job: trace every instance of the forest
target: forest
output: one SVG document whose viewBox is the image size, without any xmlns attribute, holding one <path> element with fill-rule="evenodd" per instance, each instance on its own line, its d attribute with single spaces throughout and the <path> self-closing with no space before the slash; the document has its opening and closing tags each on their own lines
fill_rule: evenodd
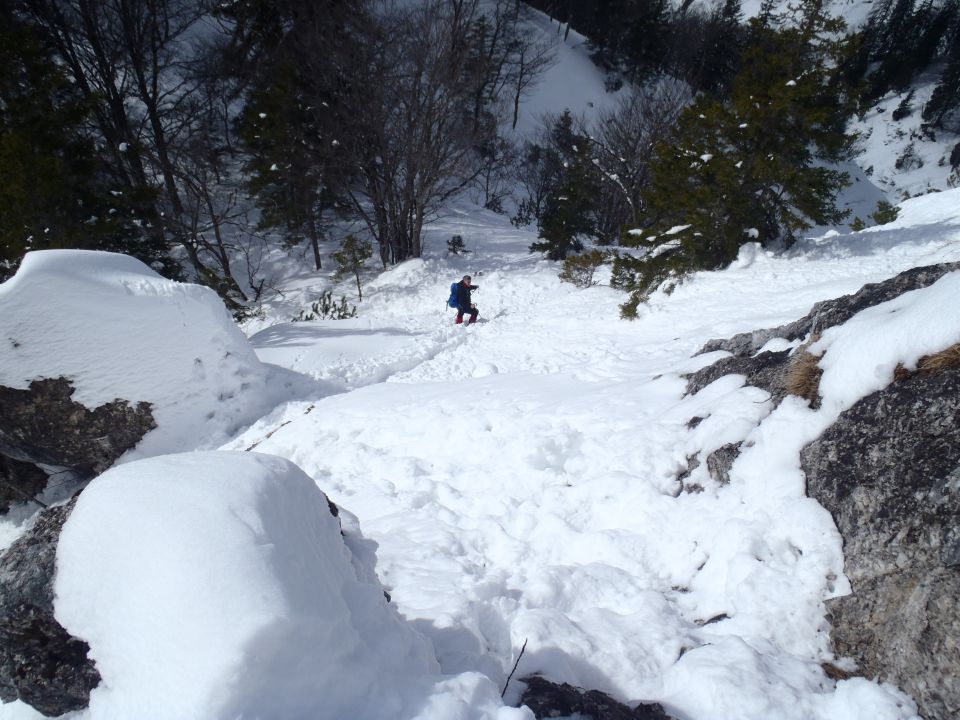
<svg viewBox="0 0 960 720">
<path fill-rule="evenodd" d="M 303 248 L 316 270 L 331 259 L 347 271 L 374 254 L 384 268 L 423 254 L 422 228 L 454 199 L 464 195 L 539 232 L 531 249 L 563 264 L 564 275 L 575 282 L 602 263 L 612 263 L 614 284 L 630 294 L 621 311 L 629 318 L 652 289 L 691 270 L 723 267 L 746 241 L 786 247 L 809 226 L 845 220 L 834 199 L 848 180 L 835 164 L 849 157 L 856 140 L 847 122 L 891 90 L 906 90 L 920 73 L 935 73 L 938 87 L 921 112 L 929 132 L 960 130 L 960 5 L 957 1 L 888 0 L 875 4 L 866 25 L 851 30 L 819 0 L 788 7 L 766 1 L 757 17 L 745 18 L 738 1 L 668 3 L 661 0 L 429 0 L 402 3 L 385 0 L 232 0 L 13 0 L 0 8 L 0 281 L 12 275 L 26 251 L 48 247 L 113 250 L 138 257 L 166 277 L 198 281 L 215 289 L 238 318 L 251 311 L 269 287 L 257 247 Z M 527 31 L 526 20 L 535 11 L 554 17 L 557 34 L 582 33 L 619 102 L 590 123 L 568 112 L 543 118 L 533 137 L 514 133 L 521 103 L 554 60 L 550 43 Z M 909 92 L 897 112 L 912 112 Z M 960 144 L 950 162 L 960 166 Z"/>
</svg>

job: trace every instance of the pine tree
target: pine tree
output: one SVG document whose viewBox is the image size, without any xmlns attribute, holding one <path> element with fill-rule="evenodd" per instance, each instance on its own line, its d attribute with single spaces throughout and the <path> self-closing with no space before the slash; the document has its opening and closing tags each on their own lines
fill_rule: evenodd
<svg viewBox="0 0 960 720">
<path fill-rule="evenodd" d="M 142 231 L 146 216 L 138 214 L 137 198 L 116 188 L 107 167 L 100 160 L 92 138 L 87 133 L 91 110 L 31 28 L 6 11 L 0 13 L 0 91 L 0 166 L 4 170 L 0 190 L 0 281 L 16 270 L 25 251 L 50 248 L 98 249 L 127 252 L 171 276 L 176 274 L 176 265 L 166 257 L 166 246 L 155 241 L 156 236 Z"/>
<path fill-rule="evenodd" d="M 752 23 L 751 46 L 745 53 L 729 99 L 723 102 L 702 96 L 680 116 L 677 141 L 659 145 L 653 163 L 651 185 L 646 194 L 649 227 L 624 237 L 623 245 L 640 249 L 641 253 L 621 254 L 614 266 L 616 284 L 631 292 L 631 299 L 622 310 L 629 317 L 643 299 L 663 281 L 697 270 L 718 268 L 735 259 L 741 245 L 750 242 L 791 244 L 798 232 L 815 224 L 837 223 L 846 215 L 835 206 L 836 193 L 847 183 L 846 174 L 816 162 L 840 160 L 848 154 L 852 139 L 844 131 L 850 101 L 835 80 L 836 67 L 845 47 L 838 39 L 843 22 L 826 16 L 821 0 L 806 0 L 802 16 L 783 26 L 776 17 Z"/>
<path fill-rule="evenodd" d="M 553 127 L 551 148 L 557 155 L 559 162 L 555 165 L 556 175 L 548 192 L 539 220 L 539 240 L 530 245 L 531 252 L 543 252 L 550 260 L 563 260 L 570 252 L 579 252 L 583 247 L 581 236 L 593 234 L 595 222 L 593 212 L 597 192 L 595 171 L 590 154 L 590 138 L 575 129 L 573 117 L 568 110 L 556 120 Z"/>
</svg>

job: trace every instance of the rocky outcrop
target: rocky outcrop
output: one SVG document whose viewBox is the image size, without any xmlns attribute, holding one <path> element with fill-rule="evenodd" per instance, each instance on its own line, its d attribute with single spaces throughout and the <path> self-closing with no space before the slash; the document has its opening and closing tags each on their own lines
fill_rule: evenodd
<svg viewBox="0 0 960 720">
<path fill-rule="evenodd" d="M 48 475 L 34 464 L 21 462 L 0 454 L 0 514 L 5 513 L 13 503 L 27 501 L 42 492 L 47 482 Z"/>
<path fill-rule="evenodd" d="M 31 531 L 16 541 L 0 558 L 0 699 L 7 702 L 19 699 L 46 715 L 55 716 L 88 706 L 90 691 L 100 683 L 99 673 L 87 656 L 89 648 L 86 643 L 70 636 L 54 617 L 53 579 L 57 544 L 62 527 L 73 507 L 73 501 L 67 505 L 48 509 L 41 514 Z"/>
<path fill-rule="evenodd" d="M 809 313 L 801 319 L 779 327 L 739 334 L 727 339 L 711 340 L 700 349 L 700 354 L 721 350 L 729 352 L 738 357 L 749 357 L 756 354 L 766 343 L 775 338 L 781 338 L 792 341 L 820 334 L 827 328 L 844 323 L 863 309 L 891 300 L 908 291 L 930 286 L 948 272 L 960 269 L 960 263 L 946 263 L 910 269 L 883 282 L 864 285 L 857 293 L 815 304 Z"/>
<path fill-rule="evenodd" d="M 728 351 L 731 355 L 687 376 L 687 394 L 694 394 L 721 377 L 732 374 L 745 375 L 746 384 L 763 389 L 770 393 L 774 405 L 778 405 L 787 393 L 786 373 L 791 361 L 791 350 L 759 352 L 772 339 L 781 339 L 791 342 L 814 337 L 833 325 L 841 324 L 863 309 L 892 299 L 906 292 L 931 285 L 948 272 L 960 269 L 960 263 L 949 263 L 908 270 L 884 282 L 866 285 L 854 294 L 815 304 L 809 313 L 801 319 L 778 327 L 739 334 L 727 339 L 711 340 L 702 347 L 698 354 L 719 351 Z"/>
<path fill-rule="evenodd" d="M 632 708 L 611 698 L 602 692 L 575 687 L 565 683 L 561 684 L 554 683 L 540 676 L 530 676 L 522 679 L 526 686 L 521 699 L 521 703 L 531 709 L 537 718 L 578 717 L 588 717 L 594 720 L 673 720 L 671 716 L 666 714 L 661 705 L 654 703 L 644 703 Z"/>
<path fill-rule="evenodd" d="M 135 446 L 146 433 L 156 427 L 150 405 L 142 402 L 134 404 L 120 398 L 91 410 L 72 399 L 73 385 L 66 377 L 53 379 L 33 380 L 27 390 L 0 386 L 0 454 L 9 460 L 0 465 L 0 473 L 5 467 L 10 499 L 17 500 L 33 497 L 37 493 L 38 467 L 31 472 L 23 464 L 52 466 L 72 470 L 81 477 L 90 478 L 108 468 L 125 452 Z M 2 505 L 4 496 L 0 494 L 0 513 L 9 507 L 9 501 Z"/>
<path fill-rule="evenodd" d="M 953 367 L 930 374 L 916 373 L 859 401 L 801 453 L 801 463 L 807 478 L 807 492 L 830 511 L 844 540 L 845 572 L 851 581 L 853 594 L 831 601 L 829 608 L 836 654 L 855 658 L 862 673 L 893 683 L 913 695 L 927 720 L 945 720 L 960 716 L 960 368 Z"/>
<path fill-rule="evenodd" d="M 830 511 L 844 540 L 845 571 L 851 582 L 853 593 L 828 604 L 836 655 L 855 659 L 862 674 L 895 684 L 915 697 L 926 720 L 945 720 L 960 717 L 960 367 L 947 367 L 929 372 L 899 370 L 886 388 L 860 400 L 801 453 L 801 464 L 807 478 L 807 493 Z M 794 342 L 810 338 L 868 308 L 933 283 L 948 272 L 960 269 L 960 262 L 912 269 L 884 282 L 866 285 L 855 294 L 816 304 L 808 315 L 787 325 L 708 342 L 700 352 L 726 351 L 732 354 L 688 377 L 688 392 L 694 393 L 725 374 L 744 374 L 747 384 L 767 390 L 775 404 L 781 402 L 788 388 L 787 374 L 797 353 L 760 351 L 773 338 Z M 740 446 L 727 444 L 706 458 L 707 470 L 716 481 L 725 483 Z"/>
</svg>

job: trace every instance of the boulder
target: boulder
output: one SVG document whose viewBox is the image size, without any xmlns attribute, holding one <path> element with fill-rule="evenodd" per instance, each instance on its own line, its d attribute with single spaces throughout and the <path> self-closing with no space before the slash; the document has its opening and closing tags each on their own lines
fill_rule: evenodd
<svg viewBox="0 0 960 720">
<path fill-rule="evenodd" d="M 578 717 L 588 717 L 594 720 L 673 720 L 671 716 L 665 713 L 661 705 L 654 703 L 642 703 L 632 708 L 597 690 L 587 690 L 564 683 L 560 684 L 552 682 L 540 676 L 535 675 L 521 678 L 526 687 L 521 698 L 521 703 L 531 709 L 537 718 Z"/>
<path fill-rule="evenodd" d="M 0 515 L 4 514 L 13 503 L 26 501 L 42 492 L 47 482 L 48 477 L 46 473 L 34 464 L 15 460 L 0 453 Z"/>
<path fill-rule="evenodd" d="M 801 464 L 807 478 L 807 493 L 830 511 L 844 540 L 845 572 L 852 583 L 852 594 L 829 602 L 836 654 L 854 658 L 863 674 L 890 682 L 912 694 L 927 720 L 944 720 L 960 716 L 960 368 L 954 367 L 931 373 L 914 373 L 859 401 L 801 453 Z"/>
<path fill-rule="evenodd" d="M 57 544 L 61 530 L 74 505 L 72 500 L 68 505 L 51 508 L 41 513 L 32 529 L 14 543 L 0 558 L 0 699 L 7 702 L 19 699 L 47 716 L 56 716 L 86 707 L 91 690 L 100 683 L 100 675 L 87 655 L 89 648 L 86 643 L 69 635 L 54 617 L 54 601 L 53 582 Z"/>
<path fill-rule="evenodd" d="M 72 469 L 81 475 L 89 478 L 108 468 L 125 452 L 136 445 L 145 434 L 156 427 L 149 403 L 141 402 L 134 404 L 118 399 L 91 409 L 73 400 L 74 386 L 65 376 L 54 379 L 33 380 L 26 391 L 0 385 L 0 452 L 14 460 Z"/>
</svg>

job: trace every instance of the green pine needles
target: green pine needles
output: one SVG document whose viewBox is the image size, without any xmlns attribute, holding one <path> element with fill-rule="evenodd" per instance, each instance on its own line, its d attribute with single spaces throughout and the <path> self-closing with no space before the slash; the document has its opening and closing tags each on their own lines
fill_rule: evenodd
<svg viewBox="0 0 960 720">
<path fill-rule="evenodd" d="M 848 47 L 842 37 L 843 20 L 826 16 L 823 0 L 806 0 L 792 17 L 775 17 L 769 12 L 750 22 L 749 44 L 727 101 L 701 95 L 681 116 L 674 139 L 657 147 L 652 163 L 651 182 L 645 193 L 646 226 L 627 233 L 621 243 L 627 248 L 614 258 L 613 283 L 631 293 L 621 310 L 623 317 L 635 317 L 639 305 L 664 281 L 679 280 L 693 271 L 719 269 L 735 259 L 742 245 L 752 242 L 789 246 L 800 232 L 816 224 L 838 223 L 848 214 L 835 205 L 836 194 L 848 183 L 848 176 L 828 164 L 849 157 L 853 138 L 844 132 L 853 102 L 837 78 L 837 68 Z"/>
</svg>

